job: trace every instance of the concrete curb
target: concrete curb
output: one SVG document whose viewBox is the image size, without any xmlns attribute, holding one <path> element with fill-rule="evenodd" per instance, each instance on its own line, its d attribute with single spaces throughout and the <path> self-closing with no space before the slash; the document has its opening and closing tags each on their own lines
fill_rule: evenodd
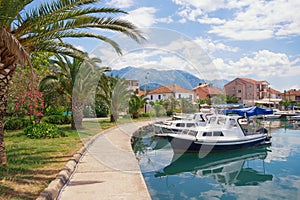
<svg viewBox="0 0 300 200">
<path fill-rule="evenodd" d="M 89 145 L 91 145 L 97 138 L 100 135 L 117 128 L 117 126 L 114 126 L 97 134 L 90 139 L 81 149 L 74 154 L 72 158 L 70 158 L 66 165 L 57 175 L 55 179 L 51 181 L 47 188 L 44 189 L 37 198 L 37 200 L 50 200 L 57 199 L 58 195 L 59 195 L 61 190 L 64 186 L 69 180 L 75 170 L 77 165 L 81 158 L 85 153 Z"/>
</svg>

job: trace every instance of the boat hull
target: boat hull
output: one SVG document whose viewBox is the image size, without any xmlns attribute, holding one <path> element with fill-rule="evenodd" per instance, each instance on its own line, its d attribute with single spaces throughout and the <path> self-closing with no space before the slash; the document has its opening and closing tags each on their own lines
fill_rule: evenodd
<svg viewBox="0 0 300 200">
<path fill-rule="evenodd" d="M 169 135 L 167 137 L 175 153 L 194 152 L 222 152 L 241 149 L 247 149 L 260 146 L 271 145 L 270 141 L 266 141 L 266 137 L 262 137 L 254 139 L 248 141 L 236 142 L 220 142 L 222 141 L 216 142 L 207 142 L 195 141 L 181 138 L 173 137 Z"/>
</svg>

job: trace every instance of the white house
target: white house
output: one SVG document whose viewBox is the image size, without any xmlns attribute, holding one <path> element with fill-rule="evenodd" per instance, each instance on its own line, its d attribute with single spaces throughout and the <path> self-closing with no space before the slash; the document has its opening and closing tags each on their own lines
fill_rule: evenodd
<svg viewBox="0 0 300 200">
<path fill-rule="evenodd" d="M 149 99 L 149 100 L 153 102 L 165 99 L 167 99 L 171 96 L 173 96 L 177 99 L 183 98 L 187 98 L 191 100 L 193 100 L 193 92 L 190 90 L 188 90 L 179 86 L 175 84 L 170 84 L 172 85 L 162 86 L 160 87 L 149 92 L 148 92 L 147 96 Z"/>
</svg>

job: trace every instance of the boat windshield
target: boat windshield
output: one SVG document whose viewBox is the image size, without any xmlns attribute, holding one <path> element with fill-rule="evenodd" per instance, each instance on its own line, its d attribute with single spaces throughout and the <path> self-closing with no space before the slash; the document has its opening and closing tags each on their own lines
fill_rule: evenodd
<svg viewBox="0 0 300 200">
<path fill-rule="evenodd" d="M 216 125 L 225 125 L 226 121 L 226 118 L 225 117 L 217 116 L 212 116 L 211 118 L 210 116 L 209 124 Z"/>
<path fill-rule="evenodd" d="M 258 128 L 260 128 L 260 124 L 254 119 L 248 118 L 249 119 L 245 118 L 241 118 L 240 120 L 239 118 L 239 123 L 242 129 L 245 134 L 249 133 L 253 133 L 257 131 Z"/>
</svg>

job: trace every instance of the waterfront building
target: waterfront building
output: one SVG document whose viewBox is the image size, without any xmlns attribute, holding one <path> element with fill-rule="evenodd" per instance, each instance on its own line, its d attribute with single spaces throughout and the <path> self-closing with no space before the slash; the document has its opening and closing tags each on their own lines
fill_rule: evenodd
<svg viewBox="0 0 300 200">
<path fill-rule="evenodd" d="M 270 88 L 270 84 L 266 81 L 265 80 L 259 81 L 248 78 L 236 78 L 225 85 L 224 87 L 226 95 L 232 96 L 236 96 L 239 100 L 239 102 L 247 106 L 252 106 L 256 104 L 254 103 L 271 104 L 278 104 L 281 100 L 281 96 L 280 92 Z"/>
<path fill-rule="evenodd" d="M 174 84 L 170 84 L 172 85 L 162 86 L 157 88 L 147 93 L 147 98 L 148 96 L 149 100 L 153 102 L 161 100 L 167 99 L 171 96 L 175 97 L 177 99 L 186 98 L 192 100 L 193 100 L 193 92 L 184 88 L 180 87 L 181 86 Z"/>
<path fill-rule="evenodd" d="M 194 102 L 196 102 L 200 99 L 204 99 L 211 98 L 219 94 L 223 94 L 225 93 L 218 88 L 213 87 L 211 84 L 199 84 L 198 86 L 192 89 L 194 98 Z"/>
<path fill-rule="evenodd" d="M 282 94 L 282 98 L 285 99 L 289 100 L 293 102 L 300 102 L 300 90 L 292 89 L 288 90 L 287 91 L 285 90 Z"/>
</svg>

